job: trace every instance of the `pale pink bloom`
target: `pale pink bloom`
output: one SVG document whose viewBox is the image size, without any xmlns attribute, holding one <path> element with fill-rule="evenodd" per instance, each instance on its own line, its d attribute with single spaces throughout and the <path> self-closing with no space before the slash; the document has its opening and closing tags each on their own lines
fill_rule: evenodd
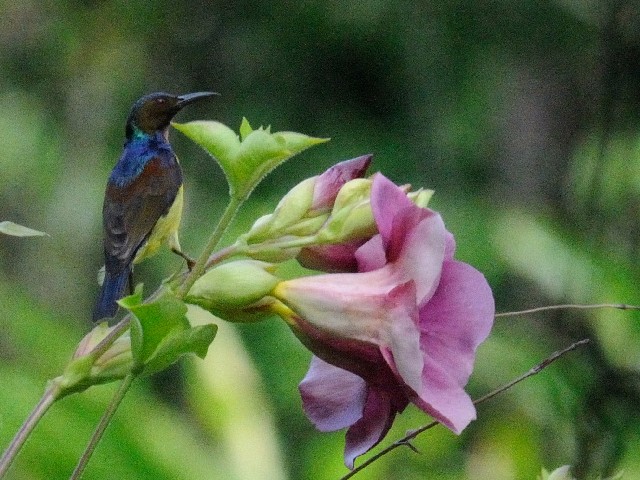
<svg viewBox="0 0 640 480">
<path fill-rule="evenodd" d="M 290 325 L 296 334 L 315 355 L 308 373 L 300 386 L 305 412 L 318 429 L 325 431 L 347 428 L 345 462 L 352 469 L 354 459 L 376 445 L 388 431 L 396 414 L 412 402 L 456 433 L 462 431 L 475 416 L 475 409 L 464 388 L 472 371 L 476 348 L 488 335 L 493 322 L 494 304 L 491 290 L 482 274 L 467 264 L 453 260 L 455 244 L 437 212 L 416 206 L 408 199 L 405 192 L 378 173 L 373 179 L 371 203 L 379 233 L 355 251 L 358 273 L 340 273 L 304 277 L 282 282 L 274 290 L 274 295 L 291 309 Z"/>
</svg>

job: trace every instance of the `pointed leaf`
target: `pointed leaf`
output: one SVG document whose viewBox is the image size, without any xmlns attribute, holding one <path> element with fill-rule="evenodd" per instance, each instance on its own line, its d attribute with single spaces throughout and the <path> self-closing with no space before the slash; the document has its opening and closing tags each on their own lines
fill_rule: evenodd
<svg viewBox="0 0 640 480">
<path fill-rule="evenodd" d="M 194 353 L 203 359 L 206 354 L 209 344 L 213 341 L 218 327 L 212 324 L 192 328 L 186 317 L 187 307 L 182 301 L 173 296 L 170 292 L 166 291 L 156 300 L 146 303 L 142 303 L 142 289 L 140 284 L 133 295 L 126 297 L 118 302 L 134 314 L 131 324 L 131 350 L 135 365 L 134 369 L 146 375 L 160 371 L 176 361 L 187 353 Z"/>
<path fill-rule="evenodd" d="M 215 337 L 218 327 L 214 324 L 207 324 L 180 331 L 175 330 L 165 337 L 158 347 L 153 356 L 149 359 L 144 368 L 144 374 L 149 375 L 162 370 L 178 360 L 183 356 L 190 353 L 195 353 L 198 357 L 203 358 L 206 356 L 209 346 Z"/>
<path fill-rule="evenodd" d="M 228 180 L 230 189 L 230 195 L 236 198 L 245 198 L 269 172 L 293 156 L 314 145 L 328 141 L 328 139 L 316 138 L 293 132 L 281 132 L 271 133 L 269 128 L 252 129 L 248 121 L 244 118 L 240 129 L 240 135 L 236 134 L 229 128 L 219 122 L 211 121 L 198 121 L 172 125 L 212 155 L 220 165 Z"/>
<path fill-rule="evenodd" d="M 239 131 L 241 140 L 244 141 L 245 138 L 252 132 L 253 132 L 253 129 L 250 124 L 246 117 L 243 117 Z"/>
<path fill-rule="evenodd" d="M 189 328 L 189 323 L 185 316 L 187 309 L 186 305 L 171 294 L 166 292 L 155 301 L 147 303 L 135 302 L 141 299 L 141 289 L 134 294 L 121 300 L 120 304 L 133 313 L 133 319 L 131 323 L 131 345 L 134 362 L 137 368 L 141 368 L 154 353 L 165 338 L 174 331 L 181 331 Z"/>
<path fill-rule="evenodd" d="M 193 121 L 184 124 L 176 123 L 172 124 L 176 129 L 184 134 L 210 154 L 218 162 L 226 177 L 230 187 L 230 191 L 234 191 L 239 182 L 232 164 L 233 159 L 240 145 L 240 140 L 234 131 L 222 123 L 215 121 Z"/>
<path fill-rule="evenodd" d="M 15 236 L 21 237 L 38 236 L 49 236 L 47 233 L 35 230 L 15 223 L 10 221 L 2 221 L 0 224 L 0 233 Z"/>
</svg>

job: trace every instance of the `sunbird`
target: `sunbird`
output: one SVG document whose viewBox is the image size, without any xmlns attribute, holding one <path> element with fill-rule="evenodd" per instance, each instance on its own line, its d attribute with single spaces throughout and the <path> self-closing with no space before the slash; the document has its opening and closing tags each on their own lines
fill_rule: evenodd
<svg viewBox="0 0 640 480">
<path fill-rule="evenodd" d="M 180 95 L 157 92 L 142 97 L 134 103 L 127 119 L 123 152 L 111 173 L 107 183 L 103 206 L 103 218 L 105 273 L 102 286 L 93 314 L 93 321 L 114 316 L 118 308 L 117 302 L 132 285 L 133 265 L 156 253 L 163 244 L 167 243 L 171 250 L 189 260 L 180 248 L 178 232 L 183 206 L 183 174 L 177 158 L 168 140 L 168 133 L 171 120 L 183 107 L 194 102 L 218 94 L 211 92 L 202 92 Z"/>
</svg>

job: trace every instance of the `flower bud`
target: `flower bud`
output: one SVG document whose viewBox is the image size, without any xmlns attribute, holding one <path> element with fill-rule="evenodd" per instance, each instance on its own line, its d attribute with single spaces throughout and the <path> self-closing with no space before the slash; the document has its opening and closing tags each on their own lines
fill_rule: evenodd
<svg viewBox="0 0 640 480">
<path fill-rule="evenodd" d="M 280 279 L 270 273 L 275 267 L 271 264 L 253 260 L 240 260 L 223 264 L 211 269 L 196 281 L 187 295 L 186 301 L 200 306 L 216 315 L 229 320 L 235 319 L 234 315 L 243 311 L 248 311 L 260 306 L 260 301 L 269 296 L 271 292 Z M 261 307 L 256 310 L 261 311 Z"/>
<path fill-rule="evenodd" d="M 294 225 L 303 218 L 311 206 L 313 199 L 313 195 L 315 183 L 317 177 L 313 177 L 305 180 L 297 185 L 286 194 L 280 201 L 272 214 L 261 217 L 254 224 L 248 233 L 244 237 L 248 243 L 255 243 L 283 235 L 288 227 Z"/>
<path fill-rule="evenodd" d="M 414 192 L 409 192 L 407 195 L 410 200 L 420 208 L 426 208 L 430 200 L 434 193 L 434 190 L 424 189 L 422 188 Z"/>
<path fill-rule="evenodd" d="M 317 238 L 319 243 L 340 243 L 356 239 L 368 238 L 378 231 L 373 217 L 370 200 L 371 180 L 367 179 L 356 179 L 349 182 L 340 190 L 330 216 L 326 223 L 320 231 Z"/>
<path fill-rule="evenodd" d="M 131 370 L 133 366 L 133 361 L 131 349 L 131 341 L 129 332 L 125 332 L 122 336 L 115 340 L 108 350 L 100 357 L 95 361 L 91 371 L 91 377 L 96 380 L 96 383 L 105 383 L 114 380 L 124 378 Z"/>
<path fill-rule="evenodd" d="M 319 175 L 307 179 L 298 184 L 283 197 L 272 214 L 264 216 L 257 220 L 248 233 L 241 237 L 243 242 L 249 245 L 263 242 L 273 239 L 285 237 L 289 235 L 298 236 L 313 236 L 324 223 L 336 200 L 346 183 L 363 176 L 371 160 L 372 155 L 366 155 L 338 163 Z"/>
<path fill-rule="evenodd" d="M 362 202 L 369 201 L 371 193 L 371 187 L 372 183 L 371 179 L 357 178 L 345 183 L 338 193 L 335 200 L 332 211 L 333 214 L 341 210 Z"/>
<path fill-rule="evenodd" d="M 248 250 L 246 254 L 254 260 L 272 263 L 282 263 L 297 257 L 300 251 L 300 248 L 284 248 L 278 244 L 274 245 L 270 245 L 268 242 L 264 244 L 261 244 L 259 250 L 255 251 Z"/>
<path fill-rule="evenodd" d="M 114 327 L 110 327 L 105 323 L 101 323 L 87 334 L 78 345 L 72 359 L 66 367 L 63 375 L 51 381 L 58 385 L 61 396 L 84 390 L 92 385 L 105 383 L 123 378 L 131 372 L 133 365 L 130 336 L 127 331 L 114 341 L 104 353 L 98 357 L 94 351 L 96 346 L 110 334 Z"/>
</svg>

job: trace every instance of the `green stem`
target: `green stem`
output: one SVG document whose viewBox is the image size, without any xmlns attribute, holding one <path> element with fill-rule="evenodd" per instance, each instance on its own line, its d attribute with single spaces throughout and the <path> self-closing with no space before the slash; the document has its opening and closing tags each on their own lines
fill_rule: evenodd
<svg viewBox="0 0 640 480">
<path fill-rule="evenodd" d="M 246 199 L 246 197 L 234 197 L 232 196 L 216 227 L 212 233 L 205 248 L 201 253 L 192 269 L 184 281 L 177 290 L 176 295 L 180 299 L 184 298 L 197 279 L 204 273 L 208 259 L 220 241 L 223 235 L 234 218 L 237 212 Z"/>
<path fill-rule="evenodd" d="M 317 235 L 312 235 L 308 236 L 282 239 L 271 242 L 265 242 L 252 245 L 248 245 L 244 248 L 237 250 L 248 255 L 258 253 L 262 250 L 271 250 L 275 248 L 281 249 L 283 250 L 295 248 L 303 248 L 312 245 L 319 245 Z"/>
<path fill-rule="evenodd" d="M 69 480 L 76 480 L 80 478 L 86 467 L 95 449 L 117 409 L 131 385 L 135 377 L 133 374 L 129 374 L 124 379 L 118 390 L 113 397 L 107 409 L 104 413 L 77 465 L 72 474 Z"/>
<path fill-rule="evenodd" d="M 57 398 L 57 385 L 53 385 L 48 387 L 40 400 L 14 437 L 0 459 L 0 479 L 4 476 L 17 454 L 37 424 Z"/>
<path fill-rule="evenodd" d="M 197 279 L 203 274 L 210 256 L 217 245 L 245 199 L 232 197 L 229 202 L 201 255 L 197 259 L 196 263 L 179 287 L 177 294 L 178 298 L 183 298 Z M 134 374 L 130 374 L 125 377 L 121 386 L 114 396 L 108 408 L 103 415 L 82 456 L 72 475 L 69 480 L 79 479 L 112 418 L 128 390 L 134 378 Z M 115 340 L 129 328 L 131 318 L 129 313 L 116 326 L 93 350 L 92 354 L 98 359 L 112 344 Z M 161 289 L 157 290 L 150 298 L 154 298 Z"/>
<path fill-rule="evenodd" d="M 238 254 L 243 252 L 242 251 L 237 244 L 233 244 L 226 247 L 214 253 L 209 257 L 205 266 L 205 270 L 210 268 L 226 259 Z"/>
</svg>

